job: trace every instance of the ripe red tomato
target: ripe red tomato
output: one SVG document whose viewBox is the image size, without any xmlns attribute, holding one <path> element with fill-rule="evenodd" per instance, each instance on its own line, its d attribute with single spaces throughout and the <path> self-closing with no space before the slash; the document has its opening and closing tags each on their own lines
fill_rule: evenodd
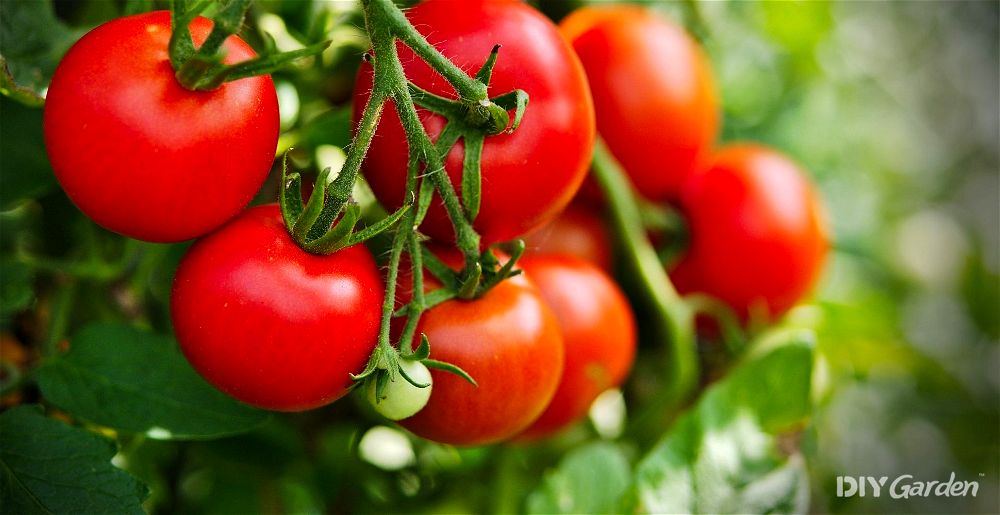
<svg viewBox="0 0 1000 515">
<path fill-rule="evenodd" d="M 820 273 L 828 248 L 827 230 L 821 200 L 806 176 L 795 163 L 774 150 L 756 144 L 733 144 L 718 151 L 712 165 L 703 172 L 693 175 L 683 191 L 681 208 L 689 223 L 690 247 L 670 275 L 681 293 L 702 292 L 726 302 L 745 320 L 752 309 L 763 309 L 772 320 L 781 316 L 809 291 Z"/>
<path fill-rule="evenodd" d="M 638 192 L 652 201 L 675 200 L 685 177 L 694 170 L 703 153 L 709 151 L 719 129 L 719 103 L 710 66 L 698 45 L 681 27 L 644 8 L 633 6 L 594 6 L 577 10 L 560 23 L 561 33 L 571 42 L 585 69 L 594 100 L 598 132 L 626 171 Z M 588 198 L 599 197 L 598 190 L 589 183 L 584 189 Z"/>
<path fill-rule="evenodd" d="M 531 98 L 521 125 L 514 133 L 486 137 L 482 156 L 481 209 L 474 223 L 485 244 L 512 239 L 544 224 L 565 207 L 576 192 L 587 171 L 594 138 L 593 109 L 584 74 L 575 55 L 550 21 L 525 3 L 511 0 L 462 1 L 428 0 L 406 11 L 408 19 L 449 59 L 472 75 L 479 69 L 496 43 L 503 45 L 489 85 L 489 95 L 495 96 L 522 88 Z M 408 147 L 394 106 L 387 105 L 364 165 L 364 173 L 379 201 L 390 208 L 399 207 L 404 199 Z M 450 98 L 457 97 L 449 84 L 409 49 L 399 45 L 399 52 L 407 77 L 426 90 Z M 438 240 L 453 240 L 454 233 L 440 199 L 431 208 L 421 230 Z M 372 87 L 372 67 L 363 63 L 355 85 L 354 118 L 359 119 Z M 464 151 L 460 141 L 446 157 L 446 171 L 459 189 Z M 435 140 L 445 124 L 445 118 L 419 109 L 427 133 Z"/>
<path fill-rule="evenodd" d="M 602 218 L 593 211 L 581 207 L 577 204 L 571 204 L 557 217 L 541 228 L 528 234 L 524 238 L 527 254 L 566 254 L 578 257 L 593 264 L 606 272 L 611 271 L 612 261 L 611 240 Z"/>
<path fill-rule="evenodd" d="M 47 95 L 44 116 L 45 143 L 56 177 L 71 200 L 89 217 L 103 227 L 130 237 L 153 242 L 176 242 L 200 236 L 223 224 L 247 205 L 268 175 L 274 157 L 279 129 L 278 99 L 270 76 L 257 76 L 227 83 L 212 91 L 189 91 L 180 85 L 168 60 L 171 15 L 165 10 L 115 19 L 90 31 L 71 48 L 55 70 Z M 235 35 L 224 42 L 227 64 L 256 57 L 252 49 Z M 199 17 L 189 25 L 195 42 L 200 44 L 210 32 L 212 21 Z"/>
<path fill-rule="evenodd" d="M 590 263 L 568 255 L 524 256 L 518 263 L 532 281 L 536 283 L 545 301 L 553 310 L 561 328 L 565 346 L 565 366 L 556 394 L 543 413 L 520 437 L 527 439 L 535 439 L 550 435 L 585 416 L 590 406 L 601 392 L 621 384 L 632 366 L 636 349 L 636 329 L 634 316 L 625 296 L 611 278 Z"/>
<path fill-rule="evenodd" d="M 330 403 L 344 395 L 352 382 L 348 373 L 360 373 L 376 343 L 384 286 L 372 255 L 362 244 L 348 247 L 326 257 L 305 252 L 287 234 L 277 205 L 252 207 L 219 230 L 196 242 L 183 259 L 176 274 L 171 300 L 172 319 L 178 342 L 193 367 L 210 383 L 243 402 L 267 409 L 287 411 L 307 410 Z"/>
<path fill-rule="evenodd" d="M 536 286 L 522 274 L 505 280 L 477 300 L 449 300 L 423 313 L 417 332 L 426 334 L 430 342 L 431 358 L 457 365 L 470 374 L 478 383 L 478 388 L 452 373 L 432 369 L 433 387 L 428 404 L 415 415 L 400 421 L 401 425 L 421 437 L 438 442 L 464 446 L 486 445 L 510 438 L 522 431 L 542 413 L 556 391 L 563 368 L 564 352 L 563 341 L 555 315 L 544 303 Z M 412 279 L 403 273 L 400 282 L 400 301 L 409 302 Z M 452 265 L 456 254 L 446 254 L 441 257 Z M 429 289 L 437 288 L 436 282 L 428 275 Z"/>
</svg>

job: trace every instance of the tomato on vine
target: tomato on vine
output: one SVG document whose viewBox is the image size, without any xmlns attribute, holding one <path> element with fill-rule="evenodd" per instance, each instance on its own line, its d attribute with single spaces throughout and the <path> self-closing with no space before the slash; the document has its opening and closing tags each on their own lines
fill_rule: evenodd
<svg viewBox="0 0 1000 515">
<path fill-rule="evenodd" d="M 277 205 L 253 207 L 215 232 L 195 242 L 183 259 L 176 273 L 171 299 L 171 313 L 177 340 L 190 363 L 210 383 L 243 402 L 271 410 L 298 411 L 325 405 L 343 396 L 352 384 L 350 374 L 360 373 L 375 346 L 383 297 L 383 282 L 371 253 L 362 245 L 354 245 L 325 256 L 304 252 L 287 232 Z"/>
<path fill-rule="evenodd" d="M 557 319 L 543 300 L 536 286 L 522 274 L 505 279 L 480 297 L 472 300 L 455 299 L 446 301 L 425 311 L 417 328 L 417 334 L 425 334 L 430 341 L 430 357 L 460 367 L 476 381 L 476 387 L 455 373 L 432 369 L 433 387 L 428 404 L 413 416 L 400 421 L 401 425 L 421 437 L 441 443 L 465 446 L 485 445 L 509 439 L 523 430 L 541 414 L 555 393 L 563 369 L 564 347 Z M 400 303 L 409 302 L 413 280 L 406 273 L 400 277 Z M 453 252 L 443 252 L 442 259 L 450 265 L 460 263 L 462 258 Z M 437 288 L 438 282 L 428 275 L 426 286 L 429 290 Z"/>
<path fill-rule="evenodd" d="M 585 416 L 590 406 L 599 394 L 622 383 L 631 367 L 636 351 L 636 323 L 627 299 L 612 279 L 594 265 L 573 256 L 551 254 L 526 256 L 517 263 L 538 287 L 547 305 L 552 308 L 559 322 L 565 345 L 565 364 L 557 391 L 543 413 L 520 437 L 527 439 L 536 439 L 553 434 Z"/>
<path fill-rule="evenodd" d="M 487 90 L 492 98 L 521 88 L 531 98 L 518 129 L 487 137 L 481 151 L 481 204 L 474 225 L 485 244 L 512 239 L 544 224 L 568 204 L 584 178 L 594 138 L 593 108 L 585 77 L 576 57 L 550 21 L 525 3 L 509 0 L 451 1 L 429 0 L 406 11 L 407 18 L 446 57 L 471 74 L 482 66 L 495 45 L 501 46 Z M 380 202 L 393 209 L 403 205 L 408 161 L 407 141 L 398 115 L 391 102 L 386 105 L 362 170 Z M 419 87 L 445 98 L 457 97 L 448 82 L 401 43 L 397 48 L 407 78 Z M 420 229 L 438 240 L 454 239 L 454 232 L 441 201 L 433 203 Z M 355 84 L 354 119 L 359 120 L 373 86 L 372 66 L 363 63 Z M 462 139 L 446 154 L 445 171 L 457 187 L 461 183 L 465 145 Z M 444 117 L 421 108 L 421 120 L 430 137 L 438 138 L 446 122 Z"/>
<path fill-rule="evenodd" d="M 743 320 L 757 310 L 772 320 L 777 319 L 803 297 L 816 282 L 828 250 L 828 233 L 820 197 L 802 170 L 783 154 L 764 146 L 744 143 L 730 145 L 719 150 L 706 170 L 691 177 L 681 196 L 680 207 L 689 225 L 689 248 L 670 275 L 681 293 L 705 293 L 727 303 Z"/>
<path fill-rule="evenodd" d="M 572 44 L 584 67 L 593 97 L 598 131 L 612 153 L 626 171 L 637 192 L 651 201 L 675 200 L 685 177 L 694 170 L 715 139 L 719 128 L 719 102 L 710 65 L 696 42 L 679 26 L 640 6 L 605 5 L 577 9 L 560 23 L 560 31 Z M 583 189 L 586 197 L 599 198 L 599 192 L 589 184 Z"/>
<path fill-rule="evenodd" d="M 256 193 L 271 169 L 279 130 L 279 117 L 276 91 L 270 76 L 255 76 L 229 82 L 209 91 L 194 91 L 184 88 L 175 76 L 168 50 L 171 33 L 171 14 L 165 10 L 115 19 L 94 29 L 76 43 L 57 66 L 48 90 L 44 115 L 45 144 L 56 177 L 70 199 L 90 218 L 105 228 L 133 238 L 156 242 L 175 242 L 194 238 L 215 229 L 243 209 Z M 252 49 L 235 35 L 224 40 L 225 63 L 236 63 L 256 57 Z M 213 27 L 211 20 L 197 17 L 189 25 L 194 42 L 202 44 Z"/>
</svg>

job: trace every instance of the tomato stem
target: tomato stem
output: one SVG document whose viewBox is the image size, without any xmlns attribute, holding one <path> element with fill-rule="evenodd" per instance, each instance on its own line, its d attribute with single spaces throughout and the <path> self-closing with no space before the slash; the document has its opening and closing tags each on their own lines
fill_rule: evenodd
<svg viewBox="0 0 1000 515">
<path fill-rule="evenodd" d="M 250 6 L 251 0 L 228 0 L 222 3 L 217 13 L 213 18 L 213 28 L 199 49 L 195 47 L 188 25 L 213 2 L 205 0 L 198 0 L 190 8 L 188 0 L 173 0 L 171 7 L 171 35 L 168 47 L 169 58 L 177 79 L 184 88 L 194 91 L 209 91 L 217 88 L 226 82 L 254 76 L 270 74 L 292 61 L 321 53 L 331 42 L 325 41 L 295 51 L 263 55 L 253 59 L 230 65 L 222 63 L 225 53 L 222 48 L 226 39 L 238 32 L 242 26 L 245 15 Z"/>
<path fill-rule="evenodd" d="M 606 197 L 612 221 L 623 245 L 622 260 L 630 273 L 636 277 L 640 292 L 652 309 L 657 335 L 662 336 L 667 346 L 666 350 L 668 371 L 665 375 L 667 383 L 650 402 L 644 406 L 644 411 L 637 418 L 633 431 L 645 424 L 660 422 L 659 417 L 674 414 L 696 389 L 699 378 L 699 365 L 697 354 L 693 312 L 676 291 L 666 273 L 652 245 L 646 237 L 637 201 L 623 170 L 599 137 L 595 147 L 592 170 Z"/>
</svg>

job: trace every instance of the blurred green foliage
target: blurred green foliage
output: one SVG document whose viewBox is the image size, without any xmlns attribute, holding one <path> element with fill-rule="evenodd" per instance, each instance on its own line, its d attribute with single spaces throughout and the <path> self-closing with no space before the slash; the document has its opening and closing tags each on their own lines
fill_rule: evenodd
<svg viewBox="0 0 1000 515">
<path fill-rule="evenodd" d="M 810 512 L 998 512 L 1000 475 L 1000 229 L 999 8 L 997 2 L 643 2 L 684 24 L 701 39 L 716 72 L 724 109 L 723 141 L 756 140 L 781 149 L 808 169 L 825 197 L 836 244 L 815 302 L 791 312 L 785 326 L 814 328 L 818 335 L 809 394 L 814 409 L 801 435 L 773 436 L 759 414 L 720 429 L 718 437 L 739 449 L 764 440 L 767 454 L 742 460 L 736 478 L 805 466 L 810 479 Z M 349 398 L 312 413 L 276 416 L 245 434 L 209 441 L 177 441 L 162 433 L 106 433 L 120 445 L 114 463 L 150 486 L 144 509 L 154 513 L 285 512 L 407 512 L 616 511 L 630 501 L 622 486 L 655 471 L 695 470 L 705 459 L 705 427 L 738 401 L 716 402 L 710 394 L 667 434 L 626 435 L 607 443 L 591 425 L 583 425 L 537 447 L 507 446 L 459 450 L 416 439 L 383 425 L 364 403 Z M 44 152 L 41 111 L 4 96 L 0 108 L 0 329 L 27 348 L 32 365 L 95 320 L 118 321 L 169 335 L 169 290 L 172 273 L 186 246 L 126 242 L 85 220 L 56 186 Z M 321 58 L 275 75 L 282 104 L 283 132 L 279 152 L 291 147 L 294 167 L 313 173 L 350 140 L 350 87 L 366 42 L 354 1 L 258 1 L 244 33 L 258 48 L 266 31 L 282 50 L 328 38 L 334 42 Z M 11 79 L 40 94 L 59 54 L 85 30 L 122 12 L 128 2 L 55 2 L 5 0 L 0 3 L 0 50 Z M 950 473 L 982 483 L 976 498 L 837 498 L 837 476 L 911 476 L 925 480 L 945 480 Z M 106 463 L 112 452 L 92 433 L 43 418 L 31 408 L 17 408 L 0 414 L 0 424 L 35 424 L 38 434 L 80 445 L 127 494 L 140 490 Z M 656 362 L 641 363 L 624 393 L 632 401 L 657 386 Z M 47 401 L 76 414 L 71 400 L 44 392 L 58 379 L 43 375 L 42 390 L 30 385 L 20 402 Z M 0 457 L 39 451 L 14 431 L 3 431 Z M 585 1 L 536 2 L 555 19 Z M 695 503 L 668 506 L 679 509 L 733 510 L 737 507 Z M 802 498 L 792 491 L 778 510 L 801 510 Z M 260 202 L 276 198 L 274 177 L 257 196 Z M 788 379 L 778 366 L 762 373 L 761 381 Z M 72 352 L 48 362 L 47 369 L 76 362 Z M 692 459 L 662 463 L 665 449 Z M 151 406 L 140 421 L 164 415 Z M 638 443 L 660 441 L 652 455 Z M 724 381 L 718 390 L 742 396 Z M 32 95 L 22 92 L 12 96 L 30 104 Z M 15 499 L 5 485 L 4 502 Z"/>
</svg>

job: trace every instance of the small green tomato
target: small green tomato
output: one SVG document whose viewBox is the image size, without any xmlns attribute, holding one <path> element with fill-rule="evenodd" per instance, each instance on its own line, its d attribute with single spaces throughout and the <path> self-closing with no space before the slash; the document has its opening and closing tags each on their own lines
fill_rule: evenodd
<svg viewBox="0 0 1000 515">
<path fill-rule="evenodd" d="M 383 398 L 376 402 L 376 382 L 371 380 L 367 387 L 367 398 L 378 413 L 391 420 L 402 420 L 415 414 L 423 408 L 427 403 L 431 394 L 432 384 L 432 378 L 428 369 L 423 363 L 403 359 L 399 361 L 401 369 L 412 379 L 419 384 L 428 384 L 427 388 L 419 388 L 411 384 L 401 375 L 397 376 L 395 380 L 388 383 L 383 393 Z"/>
</svg>

